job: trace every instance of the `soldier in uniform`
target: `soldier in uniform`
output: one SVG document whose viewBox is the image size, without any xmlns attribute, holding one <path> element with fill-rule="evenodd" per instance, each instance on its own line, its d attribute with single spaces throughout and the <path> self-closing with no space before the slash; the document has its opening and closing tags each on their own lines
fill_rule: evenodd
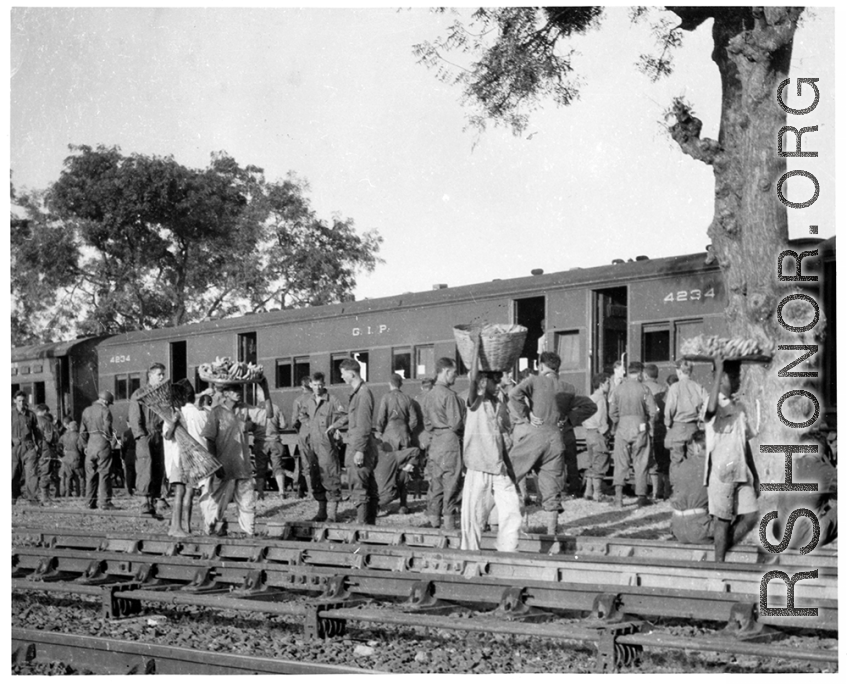
<svg viewBox="0 0 847 684">
<path fill-rule="evenodd" d="M 615 441 L 613 458 L 615 466 L 614 479 L 616 507 L 623 507 L 623 488 L 630 467 L 634 467 L 637 499 L 637 506 L 650 505 L 647 496 L 647 474 L 652 464 L 650 441 L 654 422 L 658 414 L 656 404 L 650 391 L 642 382 L 643 365 L 639 362 L 630 362 L 627 377 L 613 391 L 610 398 L 609 417 L 614 427 Z"/>
<path fill-rule="evenodd" d="M 559 379 L 558 372 L 561 362 L 560 358 L 555 352 L 542 352 L 539 361 L 539 375 L 529 375 L 509 392 L 510 409 L 523 419 L 528 421 L 530 426 L 520 439 L 516 440 L 509 454 L 517 481 L 520 482 L 535 465 L 539 464 L 538 484 L 545 513 L 548 534 L 556 534 L 560 500 L 565 484 L 565 446 L 568 432 L 573 433 L 573 427 L 580 425 L 584 420 L 596 412 L 597 406 L 588 397 L 578 396 L 573 385 Z"/>
<path fill-rule="evenodd" d="M 113 510 L 111 473 L 112 461 L 112 443 L 113 435 L 111 411 L 109 407 L 113 402 L 113 395 L 107 390 L 101 390 L 96 401 L 83 411 L 80 441 L 85 448 L 86 497 L 88 507 L 92 509 L 99 507 L 104 510 Z"/>
<path fill-rule="evenodd" d="M 426 395 L 423 405 L 424 422 L 429 435 L 428 464 L 430 479 L 427 508 L 428 521 L 424 526 L 437 528 L 443 526 L 446 531 L 455 529 L 454 513 L 459 506 L 462 487 L 462 473 L 461 442 L 464 424 L 464 408 L 459 398 L 451 388 L 456 378 L 455 362 L 451 358 L 443 357 L 436 362 L 436 381 L 432 390 Z"/>
<path fill-rule="evenodd" d="M 670 496 L 669 468 L 670 460 L 668 450 L 664 445 L 666 431 L 663 419 L 667 386 L 658 382 L 659 370 L 655 364 L 649 363 L 644 365 L 644 384 L 650 391 L 656 403 L 658 414 L 653 426 L 654 430 L 651 441 L 652 456 L 655 463 L 654 470 L 650 471 L 653 498 L 655 502 Z"/>
<path fill-rule="evenodd" d="M 345 465 L 352 485 L 351 500 L 357 508 L 357 522 L 361 524 L 374 524 L 377 510 L 378 492 L 373 472 L 377 462 L 377 445 L 373 433 L 374 396 L 361 377 L 359 362 L 349 357 L 340 363 L 342 380 L 352 388 L 347 414 L 332 424 L 330 429 L 339 429 L 347 425 Z"/>
<path fill-rule="evenodd" d="M 309 494 L 313 496 L 312 482 L 313 484 L 312 474 L 314 458 L 309 442 L 310 438 L 308 403 L 312 396 L 311 383 L 310 377 L 307 375 L 300 379 L 301 393 L 293 400 L 292 415 L 292 425 L 298 432 L 298 459 L 295 471 L 295 481 L 294 485 L 298 490 L 299 497 L 302 498 L 303 492 L 300 481 L 304 479 Z"/>
<path fill-rule="evenodd" d="M 135 439 L 136 469 L 136 494 L 145 498 L 141 510 L 142 515 L 155 515 L 154 499 L 160 496 L 164 474 L 164 458 L 162 428 L 163 421 L 156 413 L 142 405 L 137 397 L 147 388 L 138 388 L 130 398 L 128 421 Z M 147 372 L 148 387 L 160 385 L 165 379 L 165 366 L 158 362 L 151 365 Z"/>
<path fill-rule="evenodd" d="M 58 432 L 54 424 L 53 419 L 46 404 L 38 404 L 35 408 L 35 413 L 38 429 L 41 435 L 40 447 L 38 453 L 37 467 L 38 501 L 44 505 L 50 498 L 49 493 L 50 485 L 53 480 L 54 468 L 56 464 L 56 451 L 58 444 Z"/>
<path fill-rule="evenodd" d="M 390 450 L 380 448 L 377 467 L 375 474 L 380 495 L 380 508 L 385 507 L 399 493 L 400 501 L 398 513 L 408 514 L 407 491 L 407 484 L 414 466 L 414 460 L 407 460 L 401 467 L 396 456 L 400 451 L 412 446 L 412 435 L 415 431 L 418 419 L 411 399 L 401 391 L 403 379 L 399 374 L 393 373 L 389 379 L 389 392 L 383 395 L 377 414 L 376 425 L 377 432 L 384 445 L 390 446 Z"/>
<path fill-rule="evenodd" d="M 311 388 L 312 394 L 307 403 L 309 434 L 309 443 L 314 456 L 315 466 L 312 470 L 313 481 L 311 486 L 314 497 L 318 501 L 319 509 L 314 521 L 319 522 L 325 521 L 336 522 L 338 505 L 341 499 L 341 465 L 337 439 L 339 434 L 334 426 L 341 421 L 346 412 L 338 399 L 328 393 L 325 384 L 325 375 L 321 372 L 314 372 L 311 379 Z"/>
<path fill-rule="evenodd" d="M 14 405 L 12 409 L 12 440 L 13 474 L 12 490 L 14 504 L 20 496 L 24 479 L 28 497 L 31 502 L 38 502 L 38 491 L 37 487 L 38 473 L 38 459 L 41 437 L 34 413 L 27 408 L 27 394 L 20 389 L 14 396 Z"/>
</svg>

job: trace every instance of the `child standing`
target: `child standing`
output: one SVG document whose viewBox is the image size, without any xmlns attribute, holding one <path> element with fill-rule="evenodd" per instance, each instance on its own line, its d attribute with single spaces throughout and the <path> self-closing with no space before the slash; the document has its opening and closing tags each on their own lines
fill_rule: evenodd
<svg viewBox="0 0 847 684">
<path fill-rule="evenodd" d="M 75 497 L 83 497 L 83 483 L 85 479 L 83 462 L 79 444 L 79 430 L 77 421 L 69 421 L 65 433 L 60 437 L 59 444 L 62 451 L 61 464 L 60 489 L 61 495 L 67 497 L 74 496 L 73 491 L 76 491 Z"/>
<path fill-rule="evenodd" d="M 740 362 L 728 361 L 719 355 L 715 359 L 715 379 L 704 412 L 706 440 L 706 455 L 704 481 L 708 489 L 708 502 L 709 512 L 714 519 L 715 562 L 723 562 L 729 548 L 742 540 L 758 521 L 758 510 L 755 483 L 756 476 L 748 445 L 751 434 L 744 409 L 735 396 L 740 386 Z"/>
</svg>

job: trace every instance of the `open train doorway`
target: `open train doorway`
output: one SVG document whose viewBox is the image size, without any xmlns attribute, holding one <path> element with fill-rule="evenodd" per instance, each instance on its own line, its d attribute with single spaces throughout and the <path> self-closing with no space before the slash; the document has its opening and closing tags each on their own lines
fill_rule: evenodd
<svg viewBox="0 0 847 684">
<path fill-rule="evenodd" d="M 626 286 L 593 291 L 594 305 L 594 331 L 592 349 L 592 373 L 607 372 L 611 374 L 615 361 L 622 359 L 623 354 L 627 352 L 628 324 L 628 291 Z"/>
<path fill-rule="evenodd" d="M 528 368 L 532 370 L 537 370 L 537 363 L 540 352 L 545 350 L 544 343 L 546 339 L 545 332 L 546 300 L 545 295 L 514 300 L 514 323 L 526 327 L 528 331 L 524 346 L 518 361 L 518 372 Z"/>
<path fill-rule="evenodd" d="M 257 341 L 257 336 L 256 332 L 238 334 L 238 362 L 257 364 L 258 360 Z M 255 384 L 251 383 L 243 386 L 243 391 L 242 398 L 247 404 L 257 405 L 257 390 Z"/>
</svg>

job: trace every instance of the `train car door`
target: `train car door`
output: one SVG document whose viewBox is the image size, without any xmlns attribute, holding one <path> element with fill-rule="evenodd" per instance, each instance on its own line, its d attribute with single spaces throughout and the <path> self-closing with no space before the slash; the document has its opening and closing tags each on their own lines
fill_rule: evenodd
<svg viewBox="0 0 847 684">
<path fill-rule="evenodd" d="M 184 340 L 170 343 L 170 364 L 171 380 L 175 382 L 181 379 L 187 378 L 188 369 L 187 358 L 187 344 Z"/>
<path fill-rule="evenodd" d="M 238 335 L 238 340 L 237 359 L 239 362 L 256 364 L 258 361 L 257 338 L 256 331 L 249 333 L 243 333 Z M 251 383 L 243 386 L 243 392 L 242 397 L 245 402 L 249 404 L 256 405 L 257 401 L 257 392 L 256 385 Z"/>
<path fill-rule="evenodd" d="M 611 372 L 615 361 L 621 360 L 623 354 L 627 351 L 628 327 L 628 290 L 626 286 L 622 286 L 593 291 L 594 324 L 592 346 L 592 373 Z"/>
<path fill-rule="evenodd" d="M 546 309 L 546 296 L 537 296 L 520 299 L 515 299 L 513 303 L 513 323 L 526 327 L 528 331 L 524 346 L 518 361 L 518 372 L 528 368 L 532 370 L 537 370 L 537 361 L 541 351 L 545 351 L 546 345 L 545 325 Z"/>
</svg>

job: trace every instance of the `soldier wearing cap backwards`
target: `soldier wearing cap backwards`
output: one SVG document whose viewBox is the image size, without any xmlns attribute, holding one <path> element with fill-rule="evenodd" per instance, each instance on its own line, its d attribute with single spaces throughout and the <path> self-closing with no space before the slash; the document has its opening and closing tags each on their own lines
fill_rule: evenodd
<svg viewBox="0 0 847 684">
<path fill-rule="evenodd" d="M 113 402 L 113 395 L 107 390 L 101 390 L 96 401 L 83 411 L 80 432 L 80 443 L 85 446 L 86 495 L 88 507 L 92 509 L 99 507 L 104 510 L 111 510 L 115 508 L 112 503 L 112 486 L 111 481 L 112 451 L 111 447 L 113 436 L 111 411 L 109 407 Z"/>
</svg>

